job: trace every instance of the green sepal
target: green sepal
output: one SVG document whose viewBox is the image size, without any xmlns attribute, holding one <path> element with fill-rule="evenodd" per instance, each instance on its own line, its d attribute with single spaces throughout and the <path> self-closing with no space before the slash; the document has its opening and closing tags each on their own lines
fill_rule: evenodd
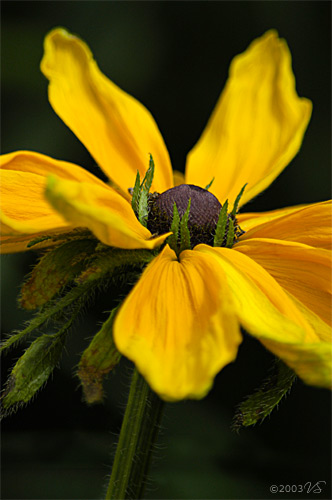
<svg viewBox="0 0 332 500">
<path fill-rule="evenodd" d="M 296 378 L 296 374 L 286 365 L 281 360 L 276 360 L 272 368 L 271 375 L 263 382 L 261 387 L 250 396 L 242 403 L 238 407 L 235 414 L 232 427 L 234 431 L 239 431 L 242 427 L 246 427 L 254 425 L 258 422 L 263 420 L 270 415 L 274 408 L 276 408 L 280 402 L 289 392 Z"/>
<path fill-rule="evenodd" d="M 211 186 L 213 183 L 215 179 L 215 178 L 214 176 L 208 185 L 207 183 L 207 185 L 204 189 L 208 191 Z"/>
<path fill-rule="evenodd" d="M 43 305 L 53 298 L 64 286 L 83 270 L 86 260 L 93 252 L 96 245 L 96 241 L 92 239 L 86 239 L 84 240 L 76 240 L 67 242 L 48 251 L 40 260 L 33 270 L 28 280 L 22 287 L 19 302 L 22 307 L 28 310 L 32 310 Z"/>
<path fill-rule="evenodd" d="M 248 183 L 246 183 L 242 188 L 235 201 L 233 207 L 232 211 L 230 212 L 230 216 L 231 215 L 235 216 L 238 210 L 238 206 L 241 198 L 246 187 Z"/>
<path fill-rule="evenodd" d="M 137 215 L 138 211 L 138 204 L 140 193 L 140 175 L 138 170 L 137 173 L 135 181 L 135 185 L 133 189 L 132 196 L 132 200 L 131 202 L 133 210 Z"/>
<path fill-rule="evenodd" d="M 150 191 L 154 175 L 154 163 L 152 155 L 150 153 L 149 166 L 144 177 L 142 183 L 140 183 L 140 175 L 138 171 L 136 176 L 135 185 L 132 191 L 132 207 L 136 215 L 143 226 L 147 227 L 148 210 L 148 206 L 149 192 Z"/>
<path fill-rule="evenodd" d="M 215 233 L 213 246 L 216 247 L 221 247 L 223 244 L 225 237 L 227 222 L 228 217 L 227 216 L 228 204 L 228 200 L 226 200 L 220 211 L 216 228 Z"/>
<path fill-rule="evenodd" d="M 71 325 L 72 321 L 71 319 L 58 333 L 51 335 L 44 334 L 36 339 L 19 359 L 15 365 L 8 379 L 2 398 L 2 417 L 6 416 L 24 404 L 29 402 L 41 387 L 45 384 L 53 370 L 59 361 L 63 350 L 67 331 Z"/>
<path fill-rule="evenodd" d="M 234 222 L 232 216 L 229 216 L 228 219 L 228 225 L 226 242 L 225 246 L 230 249 L 233 245 L 235 236 L 235 231 Z"/>
<path fill-rule="evenodd" d="M 181 219 L 180 224 L 180 253 L 185 250 L 191 248 L 191 244 L 190 233 L 188 226 L 188 222 L 191 204 L 191 197 L 188 202 L 188 205 L 186 210 Z"/>
<path fill-rule="evenodd" d="M 0 353 L 16 345 L 24 340 L 34 332 L 39 330 L 44 325 L 52 321 L 62 320 L 67 315 L 71 315 L 72 319 L 83 309 L 88 301 L 94 296 L 96 289 L 97 289 L 103 286 L 104 281 L 101 278 L 100 282 L 96 281 L 87 282 L 72 288 L 63 296 L 57 300 L 52 300 L 43 307 L 37 313 L 28 323 L 27 327 L 23 330 L 9 335 L 0 345 Z"/>
<path fill-rule="evenodd" d="M 113 322 L 118 308 L 114 308 L 110 315 L 97 334 L 95 335 L 90 344 L 84 352 L 79 362 L 77 374 L 80 380 L 82 387 L 85 401 L 89 404 L 101 402 L 103 398 L 103 379 L 117 364 L 120 360 L 121 356 L 115 345 L 113 338 Z"/>
<path fill-rule="evenodd" d="M 147 227 L 148 209 L 148 197 L 150 189 L 152 184 L 154 173 L 154 162 L 151 154 L 150 153 L 149 167 L 142 182 L 140 189 L 140 194 L 138 202 L 138 218 L 141 223 L 144 227 Z"/>
<path fill-rule="evenodd" d="M 167 238 L 167 242 L 172 249 L 177 253 L 178 253 L 178 242 L 179 234 L 180 222 L 180 218 L 178 210 L 175 202 L 174 201 L 173 208 L 173 214 L 172 223 L 170 229 L 171 232 L 174 233 Z"/>
<path fill-rule="evenodd" d="M 27 244 L 27 248 L 30 248 L 34 246 L 47 240 L 51 239 L 51 236 L 49 235 L 44 235 L 46 236 L 41 236 L 32 240 Z"/>
<path fill-rule="evenodd" d="M 108 246 L 108 250 L 97 255 L 91 263 L 76 279 L 76 283 L 80 284 L 94 281 L 106 276 L 116 278 L 128 268 L 138 267 L 142 267 L 151 261 L 155 257 L 155 253 L 152 251 L 143 249 L 141 250 L 127 250 L 111 248 L 111 250 Z"/>
</svg>

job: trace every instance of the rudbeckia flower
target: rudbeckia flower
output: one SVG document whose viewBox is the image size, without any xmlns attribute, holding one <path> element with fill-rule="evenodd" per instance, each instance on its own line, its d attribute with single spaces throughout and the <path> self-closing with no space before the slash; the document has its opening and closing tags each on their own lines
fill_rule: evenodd
<svg viewBox="0 0 332 500">
<path fill-rule="evenodd" d="M 143 271 L 140 278 L 122 304 L 114 322 L 114 337 L 118 350 L 133 362 L 155 392 L 167 400 L 203 397 L 209 390 L 217 373 L 235 359 L 242 339 L 241 327 L 287 364 L 306 383 L 323 387 L 331 387 L 330 292 L 330 202 L 324 202 L 261 213 L 226 212 L 222 237 L 216 237 L 222 207 L 242 206 L 269 186 L 298 152 L 311 115 L 311 102 L 297 95 L 288 46 L 274 31 L 269 31 L 233 60 L 226 86 L 198 143 L 188 154 L 185 175 L 172 172 L 169 155 L 157 125 L 145 107 L 114 84 L 100 71 L 88 47 L 79 38 L 58 27 L 47 35 L 41 69 L 49 81 L 49 100 L 56 113 L 83 143 L 111 182 L 105 183 L 77 165 L 29 151 L 20 151 L 3 155 L 1 159 L 2 252 L 27 251 L 29 242 L 36 237 L 69 232 L 76 228 L 87 228 L 105 245 L 122 249 L 146 249 L 159 252 Z M 150 191 L 146 223 L 134 212 L 131 199 L 137 176 L 144 178 L 149 165 L 149 153 L 153 159 L 155 168 Z M 186 219 L 187 245 L 179 248 L 173 231 L 176 212 L 179 223 Z M 236 198 L 245 184 L 242 199 Z"/>
</svg>

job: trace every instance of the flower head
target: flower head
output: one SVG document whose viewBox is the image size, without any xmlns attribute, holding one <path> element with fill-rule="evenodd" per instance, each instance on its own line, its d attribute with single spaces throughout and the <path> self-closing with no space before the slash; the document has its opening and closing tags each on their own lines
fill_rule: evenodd
<svg viewBox="0 0 332 500">
<path fill-rule="evenodd" d="M 155 121 L 143 105 L 121 90 L 103 75 L 86 44 L 63 29 L 56 29 L 47 35 L 41 69 L 49 81 L 49 100 L 55 111 L 86 147 L 111 182 L 107 185 L 79 166 L 37 153 L 20 150 L 1 157 L 2 248 L 5 253 L 52 245 L 59 234 L 66 234 L 77 228 L 88 228 L 104 245 L 121 249 L 145 249 L 158 252 L 120 307 L 113 325 L 114 337 L 118 350 L 133 361 L 155 391 L 166 400 L 203 397 L 210 388 L 217 373 L 237 356 L 242 327 L 288 365 L 307 383 L 328 388 L 331 384 L 330 293 L 330 202 L 325 202 L 262 213 L 237 213 L 239 208 L 267 187 L 281 172 L 298 152 L 311 114 L 311 102 L 297 96 L 288 47 L 275 31 L 269 31 L 233 60 L 226 86 L 200 139 L 188 155 L 185 175 L 172 173 L 169 155 Z M 149 170 L 149 153 L 153 159 L 154 171 Z"/>
</svg>

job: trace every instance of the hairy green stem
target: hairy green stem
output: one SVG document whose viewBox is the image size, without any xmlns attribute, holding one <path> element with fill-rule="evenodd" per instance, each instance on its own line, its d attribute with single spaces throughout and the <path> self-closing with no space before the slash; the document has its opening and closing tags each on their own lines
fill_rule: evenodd
<svg viewBox="0 0 332 500">
<path fill-rule="evenodd" d="M 106 500 L 138 499 L 142 498 L 144 492 L 148 470 L 152 453 L 153 446 L 157 437 L 164 404 L 158 396 L 153 392 L 140 374 L 135 369 L 133 375 L 126 409 L 123 421 L 109 484 L 106 496 Z"/>
</svg>

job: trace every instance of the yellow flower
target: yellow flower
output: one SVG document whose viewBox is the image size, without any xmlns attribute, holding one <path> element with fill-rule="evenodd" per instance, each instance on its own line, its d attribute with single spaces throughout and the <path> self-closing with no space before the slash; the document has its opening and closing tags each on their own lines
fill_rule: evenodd
<svg viewBox="0 0 332 500">
<path fill-rule="evenodd" d="M 233 60 L 226 86 L 200 139 L 188 156 L 185 174 L 172 173 L 169 155 L 157 126 L 146 108 L 111 82 L 101 73 L 89 49 L 81 40 L 62 29 L 54 29 L 46 38 L 41 70 L 49 80 L 49 100 L 55 111 L 83 143 L 111 181 L 107 185 L 79 166 L 33 152 L 21 151 L 3 155 L 1 160 L 2 252 L 26 251 L 28 242 L 39 235 L 67 232 L 77 227 L 87 227 L 103 244 L 125 249 L 163 249 L 147 267 L 121 307 L 114 324 L 115 341 L 120 352 L 132 360 L 154 390 L 166 400 L 203 397 L 211 387 L 215 375 L 227 364 L 235 359 L 241 339 L 240 325 L 293 369 L 306 383 L 324 387 L 331 387 L 330 291 L 330 202 L 325 202 L 262 213 L 238 214 L 237 219 L 244 234 L 236 238 L 233 247 L 213 246 L 203 241 L 177 255 L 168 244 L 161 246 L 170 233 L 165 228 L 156 236 L 140 223 L 133 210 L 128 189 L 134 187 L 137 170 L 143 178 L 152 153 L 155 169 L 151 192 L 163 193 L 176 185 L 184 183 L 204 188 L 215 178 L 209 190 L 223 205 L 226 199 L 232 204 L 243 185 L 248 184 L 241 201 L 242 205 L 267 188 L 298 152 L 311 114 L 311 102 L 297 96 L 288 46 L 274 31 L 269 31 Z"/>
</svg>

